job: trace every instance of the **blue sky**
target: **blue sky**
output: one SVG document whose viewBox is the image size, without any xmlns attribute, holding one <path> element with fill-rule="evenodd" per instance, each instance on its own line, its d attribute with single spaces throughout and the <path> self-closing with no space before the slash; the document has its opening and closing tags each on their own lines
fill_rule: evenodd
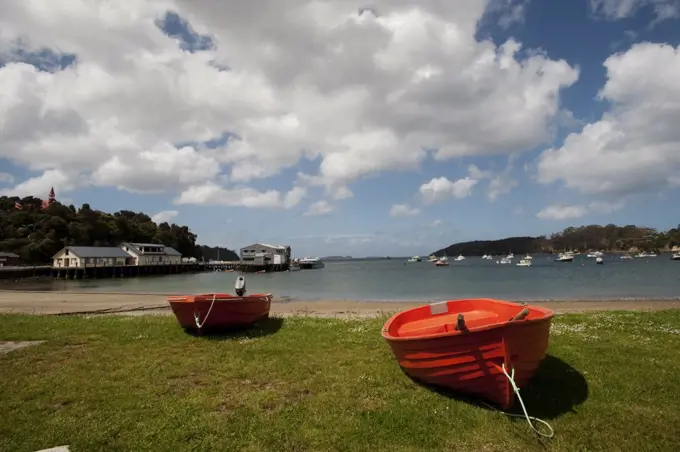
<svg viewBox="0 0 680 452">
<path fill-rule="evenodd" d="M 61 201 L 78 205 L 84 203 L 105 211 L 128 210 L 141 211 L 189 226 L 199 237 L 199 243 L 237 248 L 255 242 L 291 244 L 297 255 L 399 256 L 428 253 L 458 241 L 501 238 L 509 236 L 546 234 L 579 224 L 639 224 L 664 229 L 678 225 L 677 208 L 670 208 L 680 192 L 678 160 L 662 148 L 644 142 L 639 129 L 631 129 L 648 104 L 638 99 L 652 95 L 646 87 L 639 96 L 597 97 L 610 78 L 604 63 L 615 53 L 623 56 L 610 87 L 646 85 L 623 71 L 660 74 L 680 64 L 661 59 L 661 67 L 639 67 L 647 61 L 660 61 L 644 53 L 628 52 L 640 43 L 680 45 L 680 21 L 674 14 L 661 18 L 652 1 L 639 0 L 640 7 L 617 17 L 594 9 L 588 0 L 506 2 L 504 8 L 488 10 L 477 24 L 474 38 L 478 41 L 490 39 L 498 48 L 511 38 L 522 46 L 514 58 L 521 62 L 538 52 L 549 61 L 563 60 L 578 73 L 575 81 L 558 90 L 559 107 L 546 124 L 547 138 L 522 149 L 469 153 L 438 161 L 429 150 L 420 161 L 392 165 L 388 159 L 399 159 L 406 151 L 383 154 L 353 154 L 356 159 L 375 160 L 375 169 L 350 177 L 336 169 L 324 173 L 322 155 L 309 154 L 277 166 L 270 176 L 239 180 L 233 176 L 246 167 L 228 163 L 230 152 L 238 153 L 233 141 L 221 140 L 205 145 L 208 139 L 174 140 L 171 127 L 162 138 L 179 147 L 196 144 L 196 153 L 221 152 L 222 164 L 213 175 L 208 162 L 192 171 L 192 188 L 201 182 L 200 171 L 206 172 L 205 179 L 258 191 L 277 190 L 282 194 L 279 203 L 262 208 L 215 199 L 235 192 L 220 192 L 211 198 L 188 197 L 194 201 L 177 203 L 186 187 L 177 188 L 161 180 L 157 190 L 133 189 L 103 173 L 103 159 L 70 173 L 68 163 L 41 164 L 28 158 L 38 159 L 38 138 L 49 117 L 39 115 L 33 136 L 21 142 L 27 151 L 0 150 L 0 190 L 5 194 L 19 193 L 46 196 L 51 184 Z M 571 132 L 578 139 L 585 128 L 612 113 L 617 115 L 616 129 L 642 143 L 639 152 L 656 159 L 645 174 L 624 162 L 611 167 L 604 158 L 590 159 L 581 140 L 565 145 L 565 139 Z M 201 19 L 199 8 L 182 12 L 195 19 L 190 25 L 177 13 L 160 16 L 155 22 L 184 53 L 218 52 L 230 45 L 212 22 Z M 75 52 L 65 44 L 56 48 L 32 46 L 15 39 L 11 48 L 0 54 L 1 72 L 22 61 L 50 74 L 72 70 L 88 58 L 88 49 Z M 420 188 L 430 180 L 443 177 L 451 183 L 469 177 L 477 181 L 466 194 L 443 194 L 437 202 L 427 203 Z M 301 182 L 299 174 L 318 175 L 318 183 L 306 184 L 304 198 L 288 208 L 283 207 L 283 195 Z M 209 64 L 230 73 L 233 58 L 214 58 Z M 334 197 L 328 194 L 341 185 L 352 191 L 352 198 Z M 614 138 L 602 145 L 620 153 L 636 151 L 619 146 Z M 405 204 L 411 215 L 389 215 L 394 204 Z M 331 211 L 313 216 L 309 205 L 322 202 Z M 676 85 L 668 88 L 668 97 L 678 96 L 680 80 L 659 77 Z M 78 113 L 91 128 L 94 121 L 84 109 Z M 518 90 L 518 96 L 540 96 L 544 93 Z M 95 114 L 113 119 L 119 110 L 107 116 L 100 106 Z M 549 149 L 560 150 L 550 162 L 545 151 Z M 81 148 L 83 160 L 90 160 L 90 149 Z M 200 109 L 183 120 L 202 117 Z M 493 129 L 480 128 L 479 134 L 494 134 Z M 261 149 L 258 164 L 268 164 Z M 139 38 L 131 28 L 125 39 Z M 20 185 L 31 178 L 43 178 L 35 183 Z M 6 124 L 0 135 L 12 136 Z M 499 193 L 490 197 L 494 182 Z M 53 98 L 45 94 L 43 106 Z M 176 116 L 186 114 L 179 105 Z M 284 146 L 285 137 L 273 141 Z M 582 156 L 583 167 L 573 160 Z M 168 84 L 183 82 L 181 76 Z M 136 181 L 146 176 L 135 173 Z M 317 104 L 320 114 L 326 106 Z M 505 114 L 519 114 L 518 108 Z M 30 102 L 24 97 L 17 105 Z M 154 139 L 164 133 L 156 130 Z M 227 125 L 220 133 L 230 132 Z"/>
</svg>

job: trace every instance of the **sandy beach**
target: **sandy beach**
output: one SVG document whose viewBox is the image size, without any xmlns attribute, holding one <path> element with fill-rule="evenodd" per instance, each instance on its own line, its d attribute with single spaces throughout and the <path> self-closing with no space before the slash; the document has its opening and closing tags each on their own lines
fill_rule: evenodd
<svg viewBox="0 0 680 452">
<path fill-rule="evenodd" d="M 0 313 L 20 313 L 42 315 L 52 314 L 87 313 L 169 314 L 171 312 L 164 294 L 99 293 L 67 292 L 9 291 L 0 291 Z M 272 314 L 281 316 L 302 315 L 328 317 L 366 317 L 377 316 L 424 304 L 422 302 L 381 302 L 349 300 L 317 300 L 311 301 L 297 300 L 291 301 L 274 299 L 271 309 Z M 597 300 L 584 300 L 580 301 L 549 301 L 532 303 L 553 309 L 558 313 L 578 312 L 604 310 L 633 310 L 638 311 L 680 308 L 680 300 L 650 300 L 638 301 L 616 300 L 609 301 Z"/>
</svg>

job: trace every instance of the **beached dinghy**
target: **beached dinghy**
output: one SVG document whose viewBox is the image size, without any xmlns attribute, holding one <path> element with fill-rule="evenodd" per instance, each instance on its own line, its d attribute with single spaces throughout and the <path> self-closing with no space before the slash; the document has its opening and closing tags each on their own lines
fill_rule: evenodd
<svg viewBox="0 0 680 452">
<path fill-rule="evenodd" d="M 483 398 L 505 409 L 510 408 L 514 402 L 515 383 L 518 388 L 526 384 L 536 371 L 548 348 L 550 326 L 553 312 L 547 309 L 492 299 L 471 299 L 437 303 L 403 311 L 391 317 L 384 325 L 382 335 L 388 342 L 399 364 L 408 375 L 421 381 Z"/>
<path fill-rule="evenodd" d="M 260 320 L 269 316 L 272 293 L 246 295 L 245 277 L 239 276 L 235 284 L 236 296 L 224 293 L 213 293 L 196 295 L 174 296 L 168 296 L 167 299 L 180 325 L 186 329 L 211 329 L 248 326 Z"/>
</svg>

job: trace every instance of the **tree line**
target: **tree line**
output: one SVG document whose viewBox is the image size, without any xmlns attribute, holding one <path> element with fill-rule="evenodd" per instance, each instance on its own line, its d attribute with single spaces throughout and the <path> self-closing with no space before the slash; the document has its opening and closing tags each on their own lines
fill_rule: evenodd
<svg viewBox="0 0 680 452">
<path fill-rule="evenodd" d="M 112 214 L 92 209 L 89 204 L 84 204 L 78 209 L 73 205 L 67 206 L 57 202 L 45 206 L 41 199 L 33 197 L 20 198 L 2 196 L 0 200 L 0 251 L 17 253 L 25 264 L 42 264 L 49 263 L 53 255 L 66 246 L 117 246 L 123 242 L 148 243 L 157 243 L 174 248 L 185 257 L 194 257 L 198 259 L 214 259 L 218 253 L 218 248 L 203 246 L 196 243 L 197 236 L 186 226 L 164 222 L 157 225 L 147 214 L 124 210 Z M 225 248 L 219 248 L 220 260 L 238 260 L 238 255 L 232 251 Z"/>
<path fill-rule="evenodd" d="M 452 256 L 461 254 L 466 256 L 485 255 L 483 254 L 499 255 L 511 252 L 519 254 L 532 253 L 554 253 L 566 251 L 580 251 L 597 250 L 605 252 L 626 252 L 647 251 L 662 252 L 680 246 L 680 224 L 675 228 L 663 231 L 652 228 L 632 225 L 620 226 L 609 224 L 605 226 L 599 225 L 591 225 L 576 227 L 570 227 L 549 236 L 527 237 L 512 237 L 499 240 L 463 242 L 454 244 L 432 253 L 439 256 L 446 255 Z"/>
</svg>

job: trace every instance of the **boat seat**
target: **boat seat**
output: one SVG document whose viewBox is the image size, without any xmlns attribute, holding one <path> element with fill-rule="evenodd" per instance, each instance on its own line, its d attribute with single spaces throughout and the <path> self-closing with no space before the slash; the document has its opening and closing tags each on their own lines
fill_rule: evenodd
<svg viewBox="0 0 680 452">
<path fill-rule="evenodd" d="M 439 334 L 447 332 L 446 325 L 430 325 L 428 326 L 414 327 L 408 324 L 398 330 L 398 336 L 403 337 L 409 337 L 435 334 Z"/>
</svg>

